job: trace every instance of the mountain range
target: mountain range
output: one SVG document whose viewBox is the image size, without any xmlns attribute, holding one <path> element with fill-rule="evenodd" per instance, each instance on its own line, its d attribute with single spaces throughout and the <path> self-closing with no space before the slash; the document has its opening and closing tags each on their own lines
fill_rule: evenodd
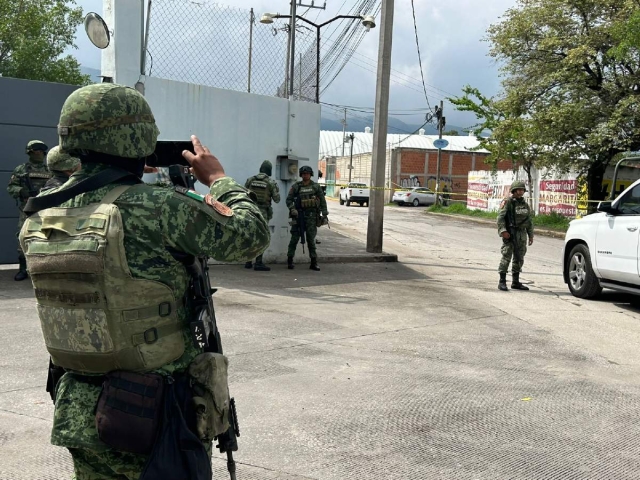
<svg viewBox="0 0 640 480">
<path fill-rule="evenodd" d="M 438 133 L 436 126 L 430 123 L 426 125 L 416 124 L 410 124 L 389 115 L 387 132 L 391 134 L 405 134 L 418 133 L 419 128 L 424 128 L 426 135 L 437 135 Z M 365 117 L 361 117 L 355 118 L 347 118 L 347 131 L 352 132 L 364 132 L 366 127 L 373 128 L 373 116 Z M 322 117 L 321 120 L 321 130 L 336 131 L 343 131 L 343 126 L 339 121 Z M 444 130 L 447 132 L 454 130 L 458 132 L 458 135 L 467 135 L 469 129 L 453 125 L 446 125 Z"/>
<path fill-rule="evenodd" d="M 438 135 L 437 128 L 431 123 L 424 126 L 417 124 L 410 124 L 392 116 L 388 117 L 388 133 L 408 134 L 413 133 L 417 133 L 420 128 L 424 128 L 427 135 Z M 348 118 L 347 132 L 364 132 L 366 127 L 373 127 L 373 116 L 360 116 L 357 118 Z M 321 130 L 336 131 L 342 131 L 343 127 L 339 121 L 322 117 L 320 126 Z M 90 75 L 92 81 L 99 84 L 102 80 L 100 76 L 100 70 L 92 68 L 81 66 L 80 70 L 84 74 Z M 451 125 L 447 125 L 444 131 L 457 131 L 459 135 L 467 135 L 467 128 Z"/>
</svg>

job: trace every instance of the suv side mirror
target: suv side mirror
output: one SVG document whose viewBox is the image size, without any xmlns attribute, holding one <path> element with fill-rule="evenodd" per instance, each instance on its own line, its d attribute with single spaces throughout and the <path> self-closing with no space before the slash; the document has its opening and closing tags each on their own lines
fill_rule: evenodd
<svg viewBox="0 0 640 480">
<path fill-rule="evenodd" d="M 618 210 L 612 206 L 612 202 L 610 201 L 603 201 L 605 202 L 600 202 L 597 207 L 597 211 L 600 212 L 604 212 L 609 214 L 614 215 L 618 213 Z"/>
</svg>

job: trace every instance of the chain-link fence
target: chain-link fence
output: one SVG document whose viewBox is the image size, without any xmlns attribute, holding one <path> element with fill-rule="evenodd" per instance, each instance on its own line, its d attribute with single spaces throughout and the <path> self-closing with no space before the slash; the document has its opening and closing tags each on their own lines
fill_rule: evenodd
<svg viewBox="0 0 640 480">
<path fill-rule="evenodd" d="M 268 95 L 284 97 L 289 76 L 287 71 L 288 53 L 289 19 L 274 19 L 272 24 L 259 24 L 259 12 L 212 3 L 205 0 L 198 2 L 186 0 L 152 0 L 149 21 L 146 66 L 146 75 L 151 76 L 209 86 Z M 314 102 L 316 93 L 316 29 L 297 24 L 293 98 Z"/>
</svg>

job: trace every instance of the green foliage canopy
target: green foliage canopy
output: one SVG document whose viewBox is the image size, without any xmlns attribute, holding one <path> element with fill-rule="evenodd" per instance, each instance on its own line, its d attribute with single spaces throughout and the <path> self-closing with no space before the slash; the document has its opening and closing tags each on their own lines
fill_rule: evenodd
<svg viewBox="0 0 640 480">
<path fill-rule="evenodd" d="M 72 0 L 0 0 L 0 76 L 81 85 L 90 83 L 89 76 L 80 73 L 80 66 L 77 60 L 69 55 L 62 57 L 63 52 L 69 47 L 74 45 L 75 28 L 82 22 L 82 9 Z"/>
<path fill-rule="evenodd" d="M 638 0 L 519 0 L 517 7 L 508 10 L 499 23 L 492 25 L 488 31 L 488 39 L 491 44 L 491 55 L 500 62 L 503 76 L 504 98 L 509 100 L 512 114 L 520 116 L 535 125 L 537 140 L 548 147 L 540 152 L 540 163 L 590 173 L 601 172 L 617 153 L 640 148 L 640 130 L 637 119 L 640 112 L 640 66 L 638 49 L 630 43 L 621 56 L 612 54 L 619 44 L 620 32 L 640 8 Z"/>
</svg>

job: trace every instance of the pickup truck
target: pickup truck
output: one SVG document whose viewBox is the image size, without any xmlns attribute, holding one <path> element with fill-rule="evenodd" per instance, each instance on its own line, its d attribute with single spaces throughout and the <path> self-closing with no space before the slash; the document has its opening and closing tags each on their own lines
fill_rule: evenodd
<svg viewBox="0 0 640 480">
<path fill-rule="evenodd" d="M 572 221 L 566 234 L 563 250 L 563 277 L 573 295 L 580 298 L 594 298 L 605 288 L 636 294 L 640 294 L 639 248 L 640 244 L 640 180 L 637 180 L 613 201 L 600 202 L 595 213 Z"/>
<path fill-rule="evenodd" d="M 368 207 L 370 192 L 365 183 L 348 183 L 346 187 L 342 188 L 339 193 L 339 201 L 340 205 L 350 206 L 351 203 L 357 203 L 361 206 L 367 205 Z"/>
</svg>

